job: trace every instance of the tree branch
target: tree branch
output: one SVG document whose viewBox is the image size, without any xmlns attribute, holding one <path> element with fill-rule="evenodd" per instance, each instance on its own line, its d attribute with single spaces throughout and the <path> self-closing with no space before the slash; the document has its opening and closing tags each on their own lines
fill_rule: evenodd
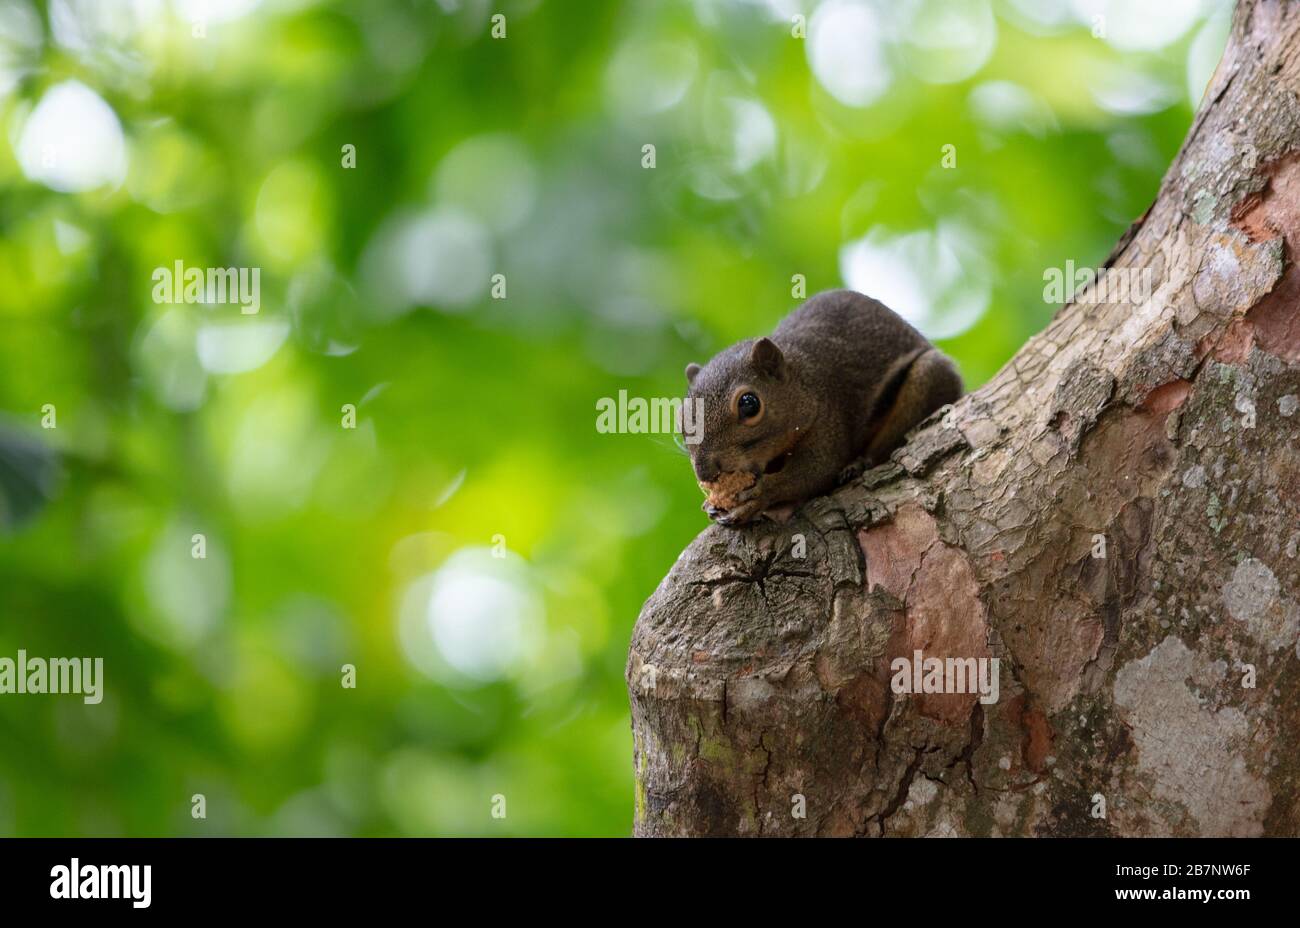
<svg viewBox="0 0 1300 928">
<path fill-rule="evenodd" d="M 1293 260 L 1300 227 L 1300 3 L 1241 2 L 1226 51 L 1187 139 L 1150 209 L 1118 245 L 1092 295 L 1115 293 L 1109 284 L 1149 270 L 1152 290 L 1141 301 L 1076 299 L 984 386 L 915 434 L 890 465 L 803 507 L 790 521 L 737 529 L 709 527 L 690 545 L 646 604 L 635 626 L 627 670 L 634 728 L 638 835 L 1017 835 L 1296 834 L 1300 827 L 1300 652 L 1300 461 L 1296 440 L 1300 386 L 1300 275 Z M 974 693 L 897 694 L 891 686 L 891 662 L 915 653 L 1000 660 L 998 701 L 983 705 Z"/>
</svg>

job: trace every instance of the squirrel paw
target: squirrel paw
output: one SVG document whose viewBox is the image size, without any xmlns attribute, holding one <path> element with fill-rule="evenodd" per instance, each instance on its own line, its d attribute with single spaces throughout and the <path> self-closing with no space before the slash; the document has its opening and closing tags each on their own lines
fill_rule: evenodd
<svg viewBox="0 0 1300 928">
<path fill-rule="evenodd" d="M 850 482 L 861 476 L 869 467 L 871 462 L 864 456 L 857 459 L 842 469 L 837 478 L 837 485 L 842 485 Z"/>
</svg>

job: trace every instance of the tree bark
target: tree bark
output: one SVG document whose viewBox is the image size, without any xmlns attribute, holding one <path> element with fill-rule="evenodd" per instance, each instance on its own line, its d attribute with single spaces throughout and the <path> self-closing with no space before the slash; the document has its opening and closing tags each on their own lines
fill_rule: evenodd
<svg viewBox="0 0 1300 928">
<path fill-rule="evenodd" d="M 1231 38 L 1189 134 L 1154 203 L 1116 245 L 1096 288 L 1149 269 L 1151 292 L 1143 301 L 1072 301 L 986 385 L 921 426 L 887 466 L 804 506 L 789 522 L 706 530 L 688 547 L 644 607 L 633 633 L 627 670 L 633 720 L 637 835 L 1294 835 L 1300 832 L 1300 422 L 1300 269 L 1300 2 L 1243 0 L 1235 13 Z M 1000 698 L 986 705 L 972 693 L 897 694 L 892 663 L 919 650 L 926 656 L 998 658 Z"/>
</svg>

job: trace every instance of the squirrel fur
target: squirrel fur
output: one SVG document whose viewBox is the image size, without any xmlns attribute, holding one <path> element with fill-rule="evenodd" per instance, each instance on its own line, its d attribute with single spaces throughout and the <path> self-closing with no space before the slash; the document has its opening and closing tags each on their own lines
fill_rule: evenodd
<svg viewBox="0 0 1300 928">
<path fill-rule="evenodd" d="M 711 518 L 725 525 L 744 524 L 777 507 L 801 503 L 885 460 L 915 425 L 962 394 L 962 381 L 955 365 L 918 331 L 881 302 L 850 290 L 832 290 L 815 295 L 785 318 L 770 337 L 743 340 L 721 351 L 705 365 L 687 365 L 688 401 L 703 401 L 702 440 L 689 448 L 698 483 L 708 495 L 703 507 Z"/>
</svg>

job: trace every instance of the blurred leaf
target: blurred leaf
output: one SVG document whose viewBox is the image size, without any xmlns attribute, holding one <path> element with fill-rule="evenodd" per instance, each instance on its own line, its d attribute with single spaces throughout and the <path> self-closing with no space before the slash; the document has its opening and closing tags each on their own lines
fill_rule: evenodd
<svg viewBox="0 0 1300 928">
<path fill-rule="evenodd" d="M 11 531 L 36 514 L 44 504 L 53 497 L 59 471 L 57 456 L 40 441 L 13 428 L 0 424 L 0 527 Z"/>
</svg>

